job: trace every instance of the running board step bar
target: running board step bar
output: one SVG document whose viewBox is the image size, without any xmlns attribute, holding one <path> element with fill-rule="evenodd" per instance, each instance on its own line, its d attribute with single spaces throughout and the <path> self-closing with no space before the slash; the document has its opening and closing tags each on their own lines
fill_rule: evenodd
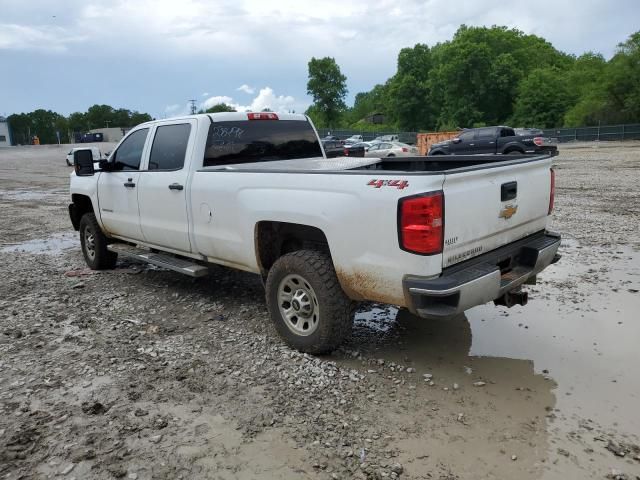
<svg viewBox="0 0 640 480">
<path fill-rule="evenodd" d="M 169 254 L 157 253 L 130 245 L 122 243 L 114 243 L 107 246 L 108 250 L 122 256 L 135 259 L 187 275 L 193 277 L 202 277 L 208 275 L 208 269 L 207 267 L 185 259 L 175 257 Z"/>
</svg>

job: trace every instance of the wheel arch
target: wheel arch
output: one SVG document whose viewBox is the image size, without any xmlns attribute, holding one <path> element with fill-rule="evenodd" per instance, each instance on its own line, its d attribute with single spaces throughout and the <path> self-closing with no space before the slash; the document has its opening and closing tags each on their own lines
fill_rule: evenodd
<svg viewBox="0 0 640 480">
<path fill-rule="evenodd" d="M 72 224 L 75 230 L 78 231 L 79 229 L 80 221 L 83 215 L 87 213 L 92 213 L 97 214 L 93 206 L 92 200 L 89 196 L 82 194 L 72 194 L 72 204 L 69 205 L 69 213 Z"/>
<path fill-rule="evenodd" d="M 261 221 L 256 224 L 254 233 L 255 241 L 256 258 L 261 276 L 265 279 L 273 263 L 282 256 L 293 251 L 307 249 L 320 251 L 328 254 L 332 259 L 328 240 L 324 232 L 316 226 L 288 222 L 268 221 Z"/>
</svg>

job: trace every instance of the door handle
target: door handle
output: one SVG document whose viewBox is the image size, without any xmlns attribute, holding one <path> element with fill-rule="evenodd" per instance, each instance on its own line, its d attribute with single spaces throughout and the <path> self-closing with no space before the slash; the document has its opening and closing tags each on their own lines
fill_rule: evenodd
<svg viewBox="0 0 640 480">
<path fill-rule="evenodd" d="M 128 178 L 128 181 L 123 184 L 125 187 L 130 188 L 134 188 L 136 184 L 132 181 L 132 178 Z"/>
<path fill-rule="evenodd" d="M 470 143 L 469 146 L 474 146 L 475 144 L 474 143 Z"/>
<path fill-rule="evenodd" d="M 180 191 L 184 189 L 183 185 L 181 185 L 177 183 L 172 183 L 174 184 L 171 184 L 167 187 L 171 190 L 176 190 Z"/>
</svg>

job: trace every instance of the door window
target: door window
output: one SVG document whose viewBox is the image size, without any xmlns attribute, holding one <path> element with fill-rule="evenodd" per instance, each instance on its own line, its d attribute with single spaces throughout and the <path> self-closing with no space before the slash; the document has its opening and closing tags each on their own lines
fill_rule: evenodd
<svg viewBox="0 0 640 480">
<path fill-rule="evenodd" d="M 127 137 L 114 153 L 111 160 L 114 164 L 114 170 L 139 170 L 142 155 L 146 139 L 149 129 L 145 128 L 134 132 Z"/>
<path fill-rule="evenodd" d="M 468 131 L 470 132 L 465 132 L 460 135 L 459 136 L 460 140 L 464 142 L 465 141 L 470 141 L 474 139 L 475 133 L 474 131 Z"/>
<path fill-rule="evenodd" d="M 490 138 L 494 138 L 497 131 L 493 128 L 482 128 L 478 130 L 478 138 L 482 138 L 485 139 Z"/>
<path fill-rule="evenodd" d="M 182 169 L 184 165 L 187 147 L 191 128 L 191 124 L 185 123 L 186 124 L 166 125 L 157 127 L 149 159 L 148 170 L 178 170 Z"/>
</svg>

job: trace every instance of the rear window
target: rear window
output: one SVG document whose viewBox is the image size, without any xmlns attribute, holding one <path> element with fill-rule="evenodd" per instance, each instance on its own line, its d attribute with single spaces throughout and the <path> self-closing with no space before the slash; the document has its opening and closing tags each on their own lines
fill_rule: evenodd
<svg viewBox="0 0 640 480">
<path fill-rule="evenodd" d="M 210 125 L 203 163 L 203 167 L 223 165 L 321 157 L 322 153 L 317 137 L 309 122 L 293 120 L 247 120 L 243 121 L 217 122 Z"/>
</svg>

